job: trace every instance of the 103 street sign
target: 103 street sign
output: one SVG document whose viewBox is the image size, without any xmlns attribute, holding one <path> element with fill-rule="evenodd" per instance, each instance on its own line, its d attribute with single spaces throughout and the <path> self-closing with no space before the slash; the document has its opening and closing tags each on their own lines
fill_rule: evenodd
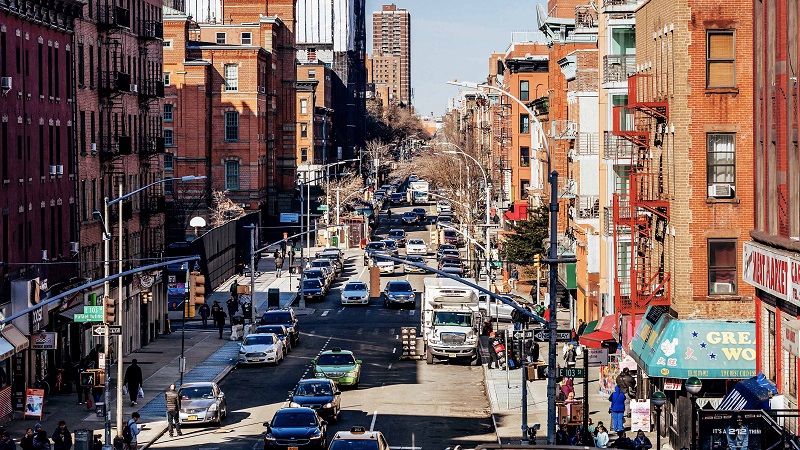
<svg viewBox="0 0 800 450">
<path fill-rule="evenodd" d="M 557 375 L 560 377 L 573 378 L 581 378 L 585 377 L 585 370 L 582 368 L 572 368 L 570 367 L 566 368 L 562 367 L 558 369 Z"/>
</svg>

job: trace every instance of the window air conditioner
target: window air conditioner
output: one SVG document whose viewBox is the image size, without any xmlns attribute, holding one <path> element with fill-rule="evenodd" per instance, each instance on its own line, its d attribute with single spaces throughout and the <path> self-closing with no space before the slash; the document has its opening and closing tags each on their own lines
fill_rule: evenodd
<svg viewBox="0 0 800 450">
<path fill-rule="evenodd" d="M 733 283 L 722 283 L 715 282 L 713 285 L 713 294 L 731 294 L 734 292 Z"/>
<path fill-rule="evenodd" d="M 47 258 L 48 254 L 47 255 L 47 250 L 42 250 L 41 254 L 41 258 L 44 262 L 45 261 L 49 258 Z"/>
<path fill-rule="evenodd" d="M 136 84 L 132 84 L 131 87 L 131 92 L 136 93 L 138 93 L 138 85 Z"/>
<path fill-rule="evenodd" d="M 53 165 L 51 165 L 49 170 L 49 174 L 52 176 L 56 175 L 57 173 L 57 166 Z"/>
<path fill-rule="evenodd" d="M 12 87 L 12 78 L 10 77 L 0 77 L 0 88 L 1 88 L 6 91 L 11 89 Z"/>
<path fill-rule="evenodd" d="M 79 242 L 73 242 L 70 242 L 70 250 L 71 252 L 76 254 L 79 253 Z"/>
<path fill-rule="evenodd" d="M 708 186 L 708 196 L 718 198 L 726 198 L 733 197 L 734 189 L 732 185 L 726 184 L 716 184 Z"/>
<path fill-rule="evenodd" d="M 56 168 L 56 174 L 59 175 L 63 175 L 64 171 L 64 166 L 62 165 L 57 165 Z"/>
<path fill-rule="evenodd" d="M 91 143 L 91 152 L 94 156 L 97 152 L 97 147 L 95 142 Z"/>
</svg>

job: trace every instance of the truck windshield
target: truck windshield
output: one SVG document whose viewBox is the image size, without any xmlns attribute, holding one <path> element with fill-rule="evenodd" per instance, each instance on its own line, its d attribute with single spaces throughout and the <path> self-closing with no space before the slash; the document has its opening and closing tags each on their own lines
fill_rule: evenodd
<svg viewBox="0 0 800 450">
<path fill-rule="evenodd" d="M 449 326 L 470 327 L 472 326 L 472 315 L 467 313 L 447 312 L 436 312 L 435 315 L 433 325 Z"/>
</svg>

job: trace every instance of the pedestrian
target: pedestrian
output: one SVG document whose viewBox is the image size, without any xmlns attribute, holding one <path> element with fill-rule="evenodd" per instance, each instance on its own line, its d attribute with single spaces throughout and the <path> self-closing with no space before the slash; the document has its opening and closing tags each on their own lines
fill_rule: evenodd
<svg viewBox="0 0 800 450">
<path fill-rule="evenodd" d="M 648 437 L 644 433 L 642 429 L 638 430 L 636 438 L 633 440 L 633 444 L 634 450 L 649 450 L 652 448 L 652 444 Z"/>
<path fill-rule="evenodd" d="M 570 378 L 563 378 L 561 383 L 560 384 L 560 389 L 563 393 L 567 399 L 570 395 L 575 393 L 574 387 L 573 380 Z"/>
<path fill-rule="evenodd" d="M 33 439 L 33 447 L 32 445 L 33 450 L 51 450 L 51 444 L 46 432 L 40 426 Z"/>
<path fill-rule="evenodd" d="M 536 310 L 536 314 L 542 318 L 546 309 L 543 302 L 541 302 L 537 305 Z"/>
<path fill-rule="evenodd" d="M 576 427 L 576 429 L 575 434 L 571 437 L 569 442 L 571 446 L 580 446 L 582 442 L 582 435 L 580 427 Z"/>
<path fill-rule="evenodd" d="M 516 290 L 517 283 L 519 278 L 519 274 L 518 270 L 515 266 L 511 271 L 510 276 L 508 281 L 510 286 L 512 290 Z"/>
<path fill-rule="evenodd" d="M 201 317 L 203 328 L 206 328 L 209 315 L 210 315 L 210 309 L 208 305 L 204 303 L 200 306 L 199 311 L 199 313 Z"/>
<path fill-rule="evenodd" d="M 176 390 L 175 384 L 171 384 L 168 391 L 165 393 L 166 409 L 168 421 L 168 429 L 170 437 L 173 437 L 173 430 L 177 431 L 178 436 L 182 435 L 180 427 L 179 412 L 181 408 L 181 400 L 180 396 Z"/>
<path fill-rule="evenodd" d="M 598 423 L 597 432 L 595 439 L 595 443 L 596 447 L 601 448 L 607 448 L 609 440 L 608 432 L 604 426 Z"/>
<path fill-rule="evenodd" d="M 10 435 L 7 431 L 3 431 L 0 435 L 0 450 L 16 450 L 16 445 L 10 437 Z"/>
<path fill-rule="evenodd" d="M 238 301 L 238 280 L 234 280 L 230 288 L 231 297 L 236 301 Z"/>
<path fill-rule="evenodd" d="M 276 256 L 275 259 L 276 273 L 276 277 L 279 278 L 281 277 L 283 264 L 284 264 L 284 258 L 281 256 Z"/>
<path fill-rule="evenodd" d="M 230 318 L 231 326 L 235 325 L 234 324 L 234 317 L 238 310 L 239 305 L 238 304 L 238 298 L 231 296 L 227 302 L 227 306 L 228 314 Z"/>
<path fill-rule="evenodd" d="M 560 425 L 556 433 L 556 445 L 569 445 L 570 437 L 568 433 L 566 424 L 560 424 Z"/>
<path fill-rule="evenodd" d="M 493 330 L 492 327 L 491 323 L 489 320 L 485 320 L 483 325 L 481 333 L 481 336 L 490 336 Z"/>
<path fill-rule="evenodd" d="M 611 403 L 609 410 L 612 416 L 612 427 L 613 431 L 618 433 L 624 430 L 625 394 L 621 391 L 620 386 L 616 386 L 614 392 L 610 395 L 609 400 Z"/>
<path fill-rule="evenodd" d="M 32 428 L 27 428 L 23 436 L 20 440 L 20 450 L 33 450 L 34 433 Z"/>
<path fill-rule="evenodd" d="M 574 344 L 570 344 L 564 356 L 564 359 L 568 368 L 569 366 L 570 368 L 575 367 L 576 363 L 576 352 Z"/>
<path fill-rule="evenodd" d="M 607 447 L 613 448 L 633 450 L 634 448 L 633 441 L 627 437 L 625 431 L 623 430 L 618 432 L 618 436 L 616 440 L 612 444 Z"/>
<path fill-rule="evenodd" d="M 514 310 L 512 313 L 512 318 L 513 326 L 514 330 L 521 330 L 523 321 L 524 321 L 525 315 L 523 312 L 518 309 L 514 308 Z"/>
<path fill-rule="evenodd" d="M 594 437 L 596 434 L 596 427 L 593 423 L 593 420 L 590 416 L 588 419 L 588 425 L 587 429 L 588 433 Z"/>
<path fill-rule="evenodd" d="M 53 446 L 54 450 L 70 450 L 73 444 L 72 440 L 72 436 L 70 432 L 67 428 L 65 421 L 59 421 L 57 429 L 53 433 L 51 438 L 52 438 L 54 444 Z"/>
<path fill-rule="evenodd" d="M 537 362 L 539 359 L 539 355 L 540 351 L 539 344 L 535 340 L 531 340 L 528 345 L 527 353 L 527 357 L 529 362 Z"/>
<path fill-rule="evenodd" d="M 100 434 L 94 434 L 94 436 L 92 446 L 92 450 L 102 450 L 103 448 L 102 435 Z"/>
<path fill-rule="evenodd" d="M 635 390 L 636 386 L 636 381 L 630 372 L 629 368 L 626 367 L 617 377 L 616 380 L 617 385 L 620 386 L 621 391 L 626 394 L 625 405 L 625 416 L 630 418 L 630 399 L 635 398 L 636 392 Z"/>
<path fill-rule="evenodd" d="M 587 325 L 582 318 L 579 321 L 579 326 L 577 331 L 577 335 L 580 336 L 582 336 L 585 330 Z"/>
<path fill-rule="evenodd" d="M 137 437 L 141 430 L 138 425 L 138 421 L 140 417 L 138 412 L 132 413 L 131 418 L 123 429 L 122 434 L 124 446 L 124 450 L 137 450 Z"/>
<path fill-rule="evenodd" d="M 223 337 L 223 330 L 225 323 L 225 319 L 227 316 L 224 311 L 220 308 L 213 314 L 213 320 L 219 331 L 219 338 L 222 339 Z"/>
<path fill-rule="evenodd" d="M 127 386 L 131 407 L 137 404 L 139 388 L 142 386 L 143 378 L 141 369 L 138 363 L 137 359 L 133 359 L 130 366 L 128 368 L 125 373 L 124 380 L 124 384 Z"/>
<path fill-rule="evenodd" d="M 212 319 L 213 319 L 216 313 L 216 312 L 221 310 L 221 305 L 220 307 L 219 301 L 215 300 L 211 308 L 211 315 Z"/>
</svg>

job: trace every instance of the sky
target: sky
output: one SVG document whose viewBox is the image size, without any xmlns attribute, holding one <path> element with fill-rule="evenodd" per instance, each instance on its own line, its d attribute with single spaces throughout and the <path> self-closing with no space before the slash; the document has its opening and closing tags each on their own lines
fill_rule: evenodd
<svg viewBox="0 0 800 450">
<path fill-rule="evenodd" d="M 418 114 L 425 116 L 432 113 L 437 116 L 445 113 L 448 98 L 458 95 L 458 87 L 446 85 L 446 81 L 455 80 L 481 82 L 488 76 L 489 57 L 493 53 L 505 52 L 511 42 L 512 32 L 536 31 L 536 0 L 393 0 L 366 0 L 368 52 L 372 55 L 372 12 L 380 10 L 383 4 L 395 3 L 397 7 L 407 9 L 411 15 L 412 75 L 413 103 Z"/>
</svg>

